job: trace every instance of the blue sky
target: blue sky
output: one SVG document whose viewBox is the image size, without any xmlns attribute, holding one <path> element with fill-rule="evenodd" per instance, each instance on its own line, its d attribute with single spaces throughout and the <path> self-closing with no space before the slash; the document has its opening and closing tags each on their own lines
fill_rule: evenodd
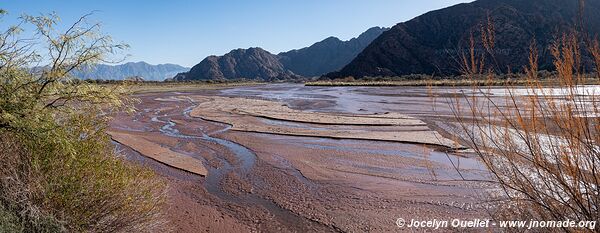
<svg viewBox="0 0 600 233">
<path fill-rule="evenodd" d="M 208 55 L 221 55 L 235 48 L 261 47 L 275 53 L 308 46 L 329 36 L 335 36 L 346 41 L 373 26 L 389 27 L 415 17 L 428 11 L 442 8 L 463 2 L 471 2 L 463 0 L 427 0 L 423 1 L 405 0 L 302 0 L 293 1 L 277 0 L 229 0 L 211 1 L 173 0 L 169 1 L 149 0 L 99 0 L 95 1 L 69 0 L 54 1 L 28 0 L 10 0 L 2 3 L 1 7 L 10 13 L 1 24 L 1 29 L 16 22 L 16 18 L 22 14 L 58 13 L 64 24 L 73 23 L 79 16 L 94 11 L 93 20 L 102 22 L 104 32 L 111 35 L 116 41 L 124 42 L 130 45 L 128 61 L 145 61 L 152 64 L 169 63 L 192 66 Z"/>
</svg>

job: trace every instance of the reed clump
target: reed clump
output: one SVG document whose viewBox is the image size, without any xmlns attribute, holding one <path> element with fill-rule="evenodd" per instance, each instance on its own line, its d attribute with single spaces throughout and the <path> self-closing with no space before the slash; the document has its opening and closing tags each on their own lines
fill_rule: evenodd
<svg viewBox="0 0 600 233">
<path fill-rule="evenodd" d="M 545 86 L 543 81 L 538 75 L 538 46 L 533 42 L 530 48 L 529 63 L 524 69 L 524 86 L 508 85 L 498 90 L 472 85 L 472 95 L 458 95 L 451 101 L 452 109 L 457 120 L 464 141 L 473 149 L 489 170 L 498 189 L 490 198 L 496 205 L 494 216 L 501 219 L 599 221 L 600 216 L 600 103 L 598 97 L 600 90 L 595 86 L 585 86 L 589 82 L 589 73 L 584 72 L 581 62 L 584 56 L 595 58 L 596 75 L 600 66 L 598 41 L 587 38 L 578 29 L 557 36 L 549 50 L 553 56 L 556 73 L 552 87 Z M 469 76 L 478 75 L 487 75 L 492 78 L 494 69 L 486 65 L 484 56 L 472 53 L 463 55 L 462 64 L 464 74 Z M 546 230 L 571 232 L 598 231 L 589 228 L 561 228 Z M 585 44 L 592 45 L 585 48 Z"/>
</svg>

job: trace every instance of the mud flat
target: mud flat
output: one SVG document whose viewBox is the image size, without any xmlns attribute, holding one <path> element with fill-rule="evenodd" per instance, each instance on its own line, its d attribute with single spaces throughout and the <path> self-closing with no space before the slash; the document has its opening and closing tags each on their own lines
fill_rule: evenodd
<svg viewBox="0 0 600 233">
<path fill-rule="evenodd" d="M 191 112 L 191 116 L 224 123 L 232 125 L 234 130 L 240 131 L 301 136 L 321 137 L 343 139 L 360 139 L 404 142 L 443 146 L 451 148 L 460 148 L 461 146 L 453 141 L 445 138 L 435 131 L 427 127 L 426 123 L 418 119 L 401 114 L 387 112 L 383 114 L 345 114 L 323 113 L 294 110 L 279 102 L 253 99 L 226 97 L 196 97 L 196 101 L 201 103 Z M 309 123 L 303 125 L 293 123 Z"/>
<path fill-rule="evenodd" d="M 141 101 L 136 107 L 139 111 L 133 115 L 121 114 L 112 122 L 110 130 L 116 145 L 130 160 L 149 167 L 169 181 L 166 217 L 177 232 L 397 232 L 396 219 L 428 219 L 481 218 L 486 216 L 486 210 L 481 201 L 489 188 L 486 181 L 488 174 L 474 155 L 445 153 L 438 148 L 456 148 L 453 142 L 432 129 L 431 118 L 406 113 L 377 102 L 387 100 L 387 96 L 362 96 L 353 104 L 354 89 L 318 88 L 298 91 L 298 85 L 268 85 L 259 87 L 239 87 L 224 90 L 148 93 L 135 95 Z M 198 171 L 190 172 L 185 169 L 191 164 Z M 162 155 L 173 160 L 161 159 L 155 155 Z M 347 99 L 335 95 L 349 95 Z"/>
<path fill-rule="evenodd" d="M 110 134 L 113 140 L 129 147 L 147 157 L 151 158 L 164 164 L 179 169 L 199 175 L 205 176 L 209 173 L 200 160 L 172 151 L 171 150 L 149 140 L 145 137 L 130 133 L 125 133 L 114 131 L 107 132 Z"/>
</svg>

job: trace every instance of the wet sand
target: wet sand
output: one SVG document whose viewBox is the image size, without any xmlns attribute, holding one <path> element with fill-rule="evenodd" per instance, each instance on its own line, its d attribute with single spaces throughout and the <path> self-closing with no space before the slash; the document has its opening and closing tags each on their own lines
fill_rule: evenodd
<svg viewBox="0 0 600 233">
<path fill-rule="evenodd" d="M 343 139 L 357 139 L 387 141 L 403 142 L 442 146 L 455 149 L 461 146 L 442 136 L 437 132 L 431 129 L 421 120 L 398 113 L 386 112 L 382 114 L 348 114 L 313 112 L 296 110 L 288 107 L 280 102 L 233 97 L 226 98 L 225 97 L 195 97 L 194 101 L 200 104 L 191 112 L 191 116 L 232 125 L 232 130 L 285 135 Z"/>
<path fill-rule="evenodd" d="M 219 122 L 232 122 L 236 113 L 232 109 L 214 108 L 209 111 L 193 111 L 203 104 L 210 104 L 210 98 L 235 97 L 238 104 L 245 103 L 244 97 L 268 105 L 275 103 L 282 108 L 271 107 L 245 110 L 243 123 L 249 127 L 274 127 L 292 132 L 304 128 L 326 131 L 335 128 L 340 131 L 360 130 L 367 131 L 406 133 L 439 130 L 439 135 L 449 135 L 436 125 L 444 117 L 425 110 L 415 114 L 419 110 L 381 102 L 386 101 L 399 102 L 401 98 L 408 102 L 413 98 L 415 102 L 427 101 L 423 94 L 428 90 L 413 90 L 405 96 L 389 98 L 395 90 L 383 89 L 352 89 L 313 87 L 309 89 L 296 85 L 268 85 L 259 87 L 237 87 L 233 89 L 186 92 L 152 93 L 136 95 L 141 100 L 134 115 L 119 115 L 111 124 L 115 143 L 130 160 L 149 166 L 169 181 L 168 204 L 165 208 L 171 225 L 178 232 L 365 232 L 386 232 L 399 230 L 394 222 L 401 217 L 406 219 L 479 218 L 487 216 L 480 202 L 487 189 L 486 182 L 464 180 L 486 180 L 488 175 L 482 165 L 472 154 L 444 154 L 444 146 L 426 146 L 421 142 L 403 143 L 399 141 L 338 139 L 316 134 L 309 135 L 262 133 L 258 130 L 235 130 L 236 124 L 224 124 Z M 208 174 L 203 176 L 167 165 L 150 154 L 156 151 L 145 145 L 153 145 L 180 156 L 187 156 L 192 166 L 205 167 Z M 218 122 L 202 113 L 215 114 L 225 118 Z M 408 120 L 409 124 L 398 124 L 397 118 Z M 115 136 L 127 134 L 127 140 Z M 323 119 L 330 125 L 314 121 Z M 338 116 L 359 118 L 350 120 Z M 385 122 L 392 116 L 393 122 Z M 293 114 L 272 114 L 282 112 Z"/>
<path fill-rule="evenodd" d="M 206 176 L 208 172 L 207 170 L 200 160 L 195 159 L 189 156 L 175 152 L 163 146 L 151 141 L 148 136 L 131 133 L 125 133 L 117 131 L 109 131 L 108 133 L 114 141 L 129 147 L 145 156 L 153 159 L 166 165 L 192 173 L 197 175 Z"/>
</svg>

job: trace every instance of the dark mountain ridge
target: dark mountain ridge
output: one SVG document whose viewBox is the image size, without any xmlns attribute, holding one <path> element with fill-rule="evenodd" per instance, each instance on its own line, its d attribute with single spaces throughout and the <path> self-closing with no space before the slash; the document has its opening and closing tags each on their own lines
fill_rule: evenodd
<svg viewBox="0 0 600 233">
<path fill-rule="evenodd" d="M 272 54 L 261 48 L 237 49 L 230 52 L 222 56 L 209 56 L 196 65 L 188 72 L 178 74 L 173 79 L 178 81 L 193 80 L 215 80 L 242 79 L 263 80 L 268 81 L 280 79 L 297 79 L 303 77 L 308 77 L 319 76 L 340 69 L 347 64 L 369 44 L 373 40 L 388 28 L 373 27 L 363 33 L 357 37 L 346 41 L 342 41 L 335 37 L 329 37 L 308 47 L 281 53 L 277 55 Z"/>
<path fill-rule="evenodd" d="M 181 73 L 174 77 L 175 81 L 196 80 L 216 80 L 239 79 L 248 79 L 270 81 L 278 79 L 290 79 L 298 76 L 283 67 L 285 66 L 279 61 L 278 57 L 260 48 L 250 48 L 248 49 L 236 49 L 222 56 L 210 56 L 206 58 L 198 64 L 193 67 L 189 72 Z"/>
<path fill-rule="evenodd" d="M 329 72 L 341 69 L 353 59 L 375 39 L 389 28 L 373 27 L 364 32 L 358 36 L 347 41 L 343 41 L 335 37 L 329 37 L 308 47 L 278 54 L 282 63 L 286 68 L 299 75 L 307 77 L 319 76 Z"/>
<path fill-rule="evenodd" d="M 552 58 L 548 49 L 556 36 L 572 28 L 578 18 L 579 6 L 577 0 L 480 0 L 470 3 L 461 4 L 430 12 L 403 23 L 398 24 L 377 38 L 368 46 L 351 62 L 340 71 L 327 74 L 331 78 L 352 76 L 356 77 L 373 76 L 397 76 L 413 74 L 425 74 L 448 75 L 457 74 L 460 69 L 459 57 L 468 49 L 471 32 L 476 40 L 481 41 L 481 26 L 490 21 L 494 27 L 495 37 L 494 61 L 487 59 L 489 63 L 494 63 L 499 72 L 520 71 L 528 62 L 529 47 L 534 38 L 540 52 L 540 69 L 552 69 Z M 585 27 L 593 36 L 600 31 L 600 0 L 587 0 L 585 4 L 584 13 Z M 479 42 L 476 46 L 476 51 L 484 51 L 482 46 Z"/>
</svg>

